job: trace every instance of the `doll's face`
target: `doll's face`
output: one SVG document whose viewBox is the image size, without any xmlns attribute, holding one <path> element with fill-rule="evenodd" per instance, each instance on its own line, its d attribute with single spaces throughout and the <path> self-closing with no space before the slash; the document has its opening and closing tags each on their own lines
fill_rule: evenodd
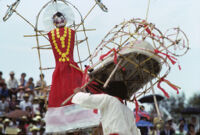
<svg viewBox="0 0 200 135">
<path fill-rule="evenodd" d="M 66 23 L 66 20 L 63 14 L 59 12 L 57 12 L 53 17 L 53 22 L 56 27 L 59 28 L 65 27 Z"/>
</svg>

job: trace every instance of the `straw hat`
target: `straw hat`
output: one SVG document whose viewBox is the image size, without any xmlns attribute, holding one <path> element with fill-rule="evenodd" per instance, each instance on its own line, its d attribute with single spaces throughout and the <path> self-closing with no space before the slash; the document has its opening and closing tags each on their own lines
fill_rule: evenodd
<svg viewBox="0 0 200 135">
<path fill-rule="evenodd" d="M 29 97 L 29 94 L 25 93 L 23 97 Z"/>
<path fill-rule="evenodd" d="M 34 100 L 38 100 L 39 98 L 38 97 L 34 97 Z"/>
<path fill-rule="evenodd" d="M 37 120 L 41 120 L 41 116 L 37 116 L 35 117 Z"/>
<path fill-rule="evenodd" d="M 21 118 L 25 120 L 27 119 L 27 116 L 22 116 Z"/>
<path fill-rule="evenodd" d="M 7 118 L 3 121 L 4 125 L 6 122 L 10 122 L 11 121 Z"/>
<path fill-rule="evenodd" d="M 40 112 L 38 110 L 35 114 L 37 117 L 39 115 L 40 117 Z"/>
<path fill-rule="evenodd" d="M 37 126 L 33 125 L 30 129 L 31 133 L 33 131 L 39 131 L 39 128 Z"/>
<path fill-rule="evenodd" d="M 15 128 L 7 127 L 5 131 L 5 134 L 8 135 L 17 135 L 21 130 L 19 128 Z"/>
<path fill-rule="evenodd" d="M 44 100 L 44 96 L 40 96 L 39 98 L 43 100 Z"/>
<path fill-rule="evenodd" d="M 38 121 L 38 120 L 35 116 L 32 120 L 36 122 Z"/>
<path fill-rule="evenodd" d="M 155 126 L 157 129 L 161 129 L 163 127 L 164 121 L 157 117 L 156 116 L 153 120 L 153 122 Z"/>
</svg>

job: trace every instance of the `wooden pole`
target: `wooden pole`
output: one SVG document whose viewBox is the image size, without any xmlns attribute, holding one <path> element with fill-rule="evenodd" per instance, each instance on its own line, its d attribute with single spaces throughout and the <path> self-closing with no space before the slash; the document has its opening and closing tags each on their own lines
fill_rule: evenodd
<svg viewBox="0 0 200 135">
<path fill-rule="evenodd" d="M 106 88 L 111 79 L 117 70 L 120 65 L 122 61 L 122 59 L 120 59 L 120 60 L 115 67 L 111 73 L 109 77 L 106 81 L 103 87 Z"/>
<path fill-rule="evenodd" d="M 159 109 L 157 100 L 155 95 L 155 91 L 153 86 L 152 79 L 150 82 L 153 96 L 154 102 L 156 109 L 157 115 L 158 113 L 158 117 L 161 121 L 161 115 Z"/>
</svg>

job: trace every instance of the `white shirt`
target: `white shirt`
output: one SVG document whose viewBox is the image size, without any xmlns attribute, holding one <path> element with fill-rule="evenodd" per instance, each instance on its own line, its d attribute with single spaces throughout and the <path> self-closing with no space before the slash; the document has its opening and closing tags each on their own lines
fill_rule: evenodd
<svg viewBox="0 0 200 135">
<path fill-rule="evenodd" d="M 92 95 L 88 93 L 79 92 L 72 98 L 72 102 L 76 104 L 78 104 L 84 107 L 89 108 L 95 109 L 99 109 L 101 113 L 101 119 L 104 135 L 108 135 L 112 133 L 117 133 L 120 135 L 140 135 L 140 132 L 136 126 L 134 115 L 132 111 L 118 100 L 118 99 L 112 96 L 110 96 L 106 94 L 92 94 Z"/>
<path fill-rule="evenodd" d="M 15 88 L 19 87 L 18 86 L 18 83 L 16 79 L 14 77 L 13 81 L 12 79 L 9 79 L 7 84 L 9 85 L 7 85 L 8 89 Z"/>
<path fill-rule="evenodd" d="M 38 111 L 39 113 L 39 104 L 34 104 L 32 105 L 33 109 L 33 113 L 36 114 Z"/>
<path fill-rule="evenodd" d="M 27 106 L 33 107 L 32 106 L 31 102 L 27 101 L 29 102 L 25 102 L 25 101 L 26 100 L 20 102 L 20 108 L 24 111 L 25 111 Z"/>
</svg>

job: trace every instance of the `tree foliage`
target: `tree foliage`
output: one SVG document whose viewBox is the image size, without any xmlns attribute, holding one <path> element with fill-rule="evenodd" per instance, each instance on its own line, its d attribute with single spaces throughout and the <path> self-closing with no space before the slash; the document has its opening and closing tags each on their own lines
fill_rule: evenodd
<svg viewBox="0 0 200 135">
<path fill-rule="evenodd" d="M 196 94 L 198 93 L 195 94 L 189 99 L 188 104 L 187 106 L 190 107 L 200 107 L 200 93 Z"/>
<path fill-rule="evenodd" d="M 185 100 L 186 102 L 185 98 L 185 94 L 183 92 L 182 94 L 176 95 L 175 96 L 171 95 L 172 96 L 168 99 L 163 99 L 165 100 L 161 101 L 160 106 L 161 106 L 167 110 L 171 116 L 175 118 L 175 117 L 179 117 L 181 116 L 181 112 L 185 107 L 185 103 L 186 105 Z M 167 116 L 165 115 L 165 117 L 169 117 Z"/>
</svg>

